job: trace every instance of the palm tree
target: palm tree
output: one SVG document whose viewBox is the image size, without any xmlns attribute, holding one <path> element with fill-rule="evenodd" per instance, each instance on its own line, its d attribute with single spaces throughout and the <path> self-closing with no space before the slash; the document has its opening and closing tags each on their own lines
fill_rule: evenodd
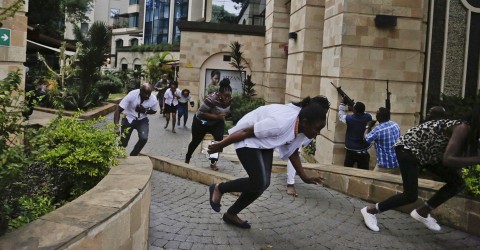
<svg viewBox="0 0 480 250">
<path fill-rule="evenodd" d="M 171 75 L 172 71 L 171 67 L 168 64 L 175 61 L 169 51 L 165 51 L 161 53 L 155 53 L 150 57 L 146 58 L 147 66 L 147 74 L 149 78 L 149 82 L 153 85 L 154 84 L 161 79 L 162 74 L 168 73 L 167 74 Z M 169 57 L 171 58 L 166 58 Z"/>
<path fill-rule="evenodd" d="M 79 52 L 77 56 L 76 60 L 73 64 L 75 68 L 75 78 L 72 85 L 68 89 L 69 95 L 68 99 L 72 105 L 76 108 L 84 109 L 98 101 L 99 97 L 95 90 L 95 85 L 101 78 L 101 73 L 100 68 L 105 62 L 105 57 L 109 52 L 109 46 L 111 39 L 111 32 L 105 23 L 101 22 L 94 22 L 94 23 L 86 34 L 82 33 L 79 27 L 75 25 L 74 34 L 78 41 L 77 46 L 80 46 Z"/>
</svg>

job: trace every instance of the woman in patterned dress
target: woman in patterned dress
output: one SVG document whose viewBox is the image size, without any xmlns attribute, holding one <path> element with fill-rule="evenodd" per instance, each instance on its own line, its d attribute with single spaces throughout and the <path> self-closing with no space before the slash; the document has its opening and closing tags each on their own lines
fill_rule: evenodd
<svg viewBox="0 0 480 250">
<path fill-rule="evenodd" d="M 458 120 L 441 119 L 428 121 L 410 129 L 400 138 L 394 146 L 402 177 L 404 191 L 372 206 L 365 207 L 361 210 L 366 226 L 373 231 L 379 231 L 375 214 L 416 202 L 418 198 L 418 175 L 420 167 L 426 168 L 441 178 L 446 184 L 418 209 L 414 209 L 410 214 L 414 219 L 426 225 L 430 230 L 437 231 L 442 230 L 435 219 L 430 216 L 430 212 L 461 191 L 465 185 L 460 173 L 461 168 L 475 165 L 480 163 L 480 157 L 477 152 L 478 147 L 480 107 L 476 106 L 464 119 Z"/>
</svg>

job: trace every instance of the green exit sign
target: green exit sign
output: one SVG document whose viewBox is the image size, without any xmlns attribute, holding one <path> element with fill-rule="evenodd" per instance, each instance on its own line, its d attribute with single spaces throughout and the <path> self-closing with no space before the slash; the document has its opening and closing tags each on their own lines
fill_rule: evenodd
<svg viewBox="0 0 480 250">
<path fill-rule="evenodd" d="M 0 28 L 0 46 L 10 46 L 11 36 L 11 31 L 10 29 Z"/>
</svg>

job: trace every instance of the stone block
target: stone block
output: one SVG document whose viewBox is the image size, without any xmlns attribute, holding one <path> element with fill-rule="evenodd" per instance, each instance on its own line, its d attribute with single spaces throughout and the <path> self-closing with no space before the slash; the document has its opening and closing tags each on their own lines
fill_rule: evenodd
<svg viewBox="0 0 480 250">
<path fill-rule="evenodd" d="M 470 233 L 477 235 L 477 236 L 480 235 L 480 229 L 479 224 L 480 226 L 480 215 L 478 214 L 471 213 L 467 213 L 467 223 L 466 230 Z M 464 229 L 463 227 L 462 229 Z"/>
<path fill-rule="evenodd" d="M 129 209 L 118 212 L 114 217 L 113 216 L 105 226 L 104 224 L 103 233 L 103 249 L 118 249 L 128 241 L 131 240 L 130 223 L 131 223 L 130 218 L 130 213 Z"/>
<path fill-rule="evenodd" d="M 375 184 L 371 186 L 371 192 L 370 196 L 368 200 L 372 201 L 373 202 L 379 202 L 384 200 L 396 194 L 397 194 L 397 190 L 395 188 L 377 185 L 374 183 Z"/>
<path fill-rule="evenodd" d="M 332 173 L 329 173 L 325 175 L 326 180 L 325 183 L 326 186 L 333 189 L 343 193 L 346 193 L 348 189 L 349 180 L 347 176 L 340 175 Z"/>
<path fill-rule="evenodd" d="M 348 183 L 348 187 L 347 192 L 352 195 L 359 198 L 364 199 L 368 199 L 370 195 L 370 189 L 372 182 L 372 180 L 370 180 L 362 178 L 358 178 L 350 177 Z"/>
<path fill-rule="evenodd" d="M 142 223 L 142 206 L 141 201 L 132 205 L 129 212 L 130 212 L 130 232 L 132 232 L 133 233 L 138 231 L 139 230 Z M 141 200 L 144 197 L 140 197 Z"/>
<path fill-rule="evenodd" d="M 92 235 L 88 235 L 82 240 L 78 241 L 70 246 L 69 245 L 68 249 L 77 250 L 84 250 L 97 249 L 101 249 L 103 244 L 102 245 L 103 239 L 103 234 L 104 233 L 100 232 L 98 234 Z"/>
</svg>

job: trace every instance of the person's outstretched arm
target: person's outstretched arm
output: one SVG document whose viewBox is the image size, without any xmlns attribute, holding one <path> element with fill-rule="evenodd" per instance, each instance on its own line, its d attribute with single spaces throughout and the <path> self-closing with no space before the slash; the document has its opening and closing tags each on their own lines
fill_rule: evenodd
<svg viewBox="0 0 480 250">
<path fill-rule="evenodd" d="M 231 144 L 237 142 L 241 141 L 247 138 L 254 137 L 255 137 L 254 130 L 254 128 L 255 127 L 251 126 L 244 129 L 235 132 L 230 135 L 219 142 L 208 146 L 208 153 L 210 154 L 222 151 L 224 147 L 226 147 Z"/>
<path fill-rule="evenodd" d="M 302 180 L 304 182 L 308 184 L 322 184 L 325 179 L 325 178 L 319 176 L 317 177 L 310 177 L 305 174 L 304 169 L 301 162 L 300 157 L 298 153 L 298 148 L 289 158 L 289 159 L 296 171 L 299 176 Z"/>
</svg>

